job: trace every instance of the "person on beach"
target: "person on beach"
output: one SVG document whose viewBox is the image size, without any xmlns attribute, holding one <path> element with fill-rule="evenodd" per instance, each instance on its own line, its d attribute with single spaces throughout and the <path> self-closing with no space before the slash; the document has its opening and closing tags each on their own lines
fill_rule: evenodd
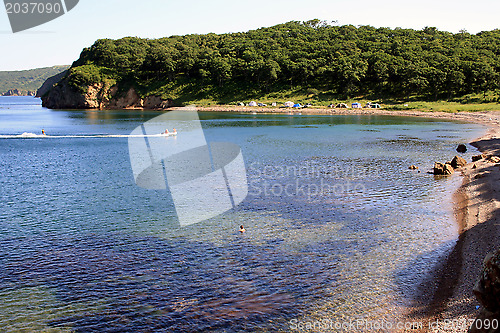
<svg viewBox="0 0 500 333">
<path fill-rule="evenodd" d="M 42 135 L 46 135 L 46 134 L 43 128 L 42 130 Z"/>
<path fill-rule="evenodd" d="M 169 135 L 169 131 L 167 128 L 164 133 L 165 135 Z"/>
<path fill-rule="evenodd" d="M 246 231 L 243 225 L 240 225 L 240 230 L 239 228 L 240 233 L 244 233 Z"/>
<path fill-rule="evenodd" d="M 173 134 L 177 134 L 177 131 L 174 127 L 173 130 Z"/>
</svg>

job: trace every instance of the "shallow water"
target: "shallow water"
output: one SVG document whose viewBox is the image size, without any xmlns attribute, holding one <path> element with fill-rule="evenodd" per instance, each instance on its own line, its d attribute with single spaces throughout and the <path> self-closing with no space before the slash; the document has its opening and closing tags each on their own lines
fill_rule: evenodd
<svg viewBox="0 0 500 333">
<path fill-rule="evenodd" d="M 0 99 L 0 330 L 8 332 L 28 331 L 79 332 L 294 331 L 293 321 L 331 320 L 337 322 L 360 319 L 391 321 L 414 295 L 415 285 L 425 277 L 439 256 L 449 250 L 457 236 L 457 227 L 451 212 L 453 192 L 461 182 L 460 177 L 436 178 L 426 173 L 436 160 L 452 159 L 456 145 L 481 135 L 481 126 L 418 118 L 377 116 L 305 116 L 204 113 L 200 114 L 207 141 L 233 142 L 241 147 L 248 173 L 249 195 L 237 208 L 205 222 L 181 228 L 178 224 L 171 198 L 167 192 L 144 190 L 135 185 L 129 161 L 127 137 L 133 129 L 161 113 L 149 111 L 71 111 L 42 109 L 38 98 L 4 98 Z M 50 137 L 22 137 L 23 133 L 40 134 L 43 127 Z M 420 165 L 420 173 L 407 170 L 410 164 Z M 243 236 L 238 233 L 239 224 L 244 224 L 247 231 Z"/>
</svg>

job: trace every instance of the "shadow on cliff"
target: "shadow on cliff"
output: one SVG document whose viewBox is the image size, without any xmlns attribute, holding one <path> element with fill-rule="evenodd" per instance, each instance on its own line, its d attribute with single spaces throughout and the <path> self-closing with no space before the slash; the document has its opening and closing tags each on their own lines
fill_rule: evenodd
<svg viewBox="0 0 500 333">
<path fill-rule="evenodd" d="M 403 296 L 411 302 L 408 316 L 424 322 L 430 318 L 452 319 L 454 318 L 442 318 L 446 309 L 446 316 L 454 317 L 466 313 L 471 314 L 476 313 L 476 306 L 479 305 L 473 293 L 473 289 L 482 269 L 483 260 L 488 253 L 497 250 L 500 246 L 500 210 L 493 206 L 489 215 L 485 217 L 484 205 L 493 204 L 494 199 L 500 201 L 500 192 L 495 188 L 495 184 L 500 180 L 500 170 L 498 165 L 492 164 L 476 173 L 472 173 L 469 183 L 475 190 L 475 197 L 468 198 L 462 194 L 463 188 L 459 190 L 455 199 L 457 204 L 455 211 L 461 229 L 466 218 L 474 220 L 478 217 L 485 221 L 465 231 L 461 232 L 455 244 L 449 250 L 449 244 L 428 253 L 424 253 L 406 267 L 397 272 L 395 278 Z M 412 267 L 429 257 L 438 257 L 442 254 L 439 262 L 419 284 L 413 292 L 403 291 L 404 278 L 416 270 Z M 473 145 L 489 154 L 500 155 L 500 139 L 478 140 Z"/>
</svg>

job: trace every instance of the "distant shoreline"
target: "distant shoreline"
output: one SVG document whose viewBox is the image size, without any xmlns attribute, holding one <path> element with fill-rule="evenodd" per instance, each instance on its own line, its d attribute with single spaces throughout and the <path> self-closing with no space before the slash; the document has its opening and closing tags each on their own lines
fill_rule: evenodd
<svg viewBox="0 0 500 333">
<path fill-rule="evenodd" d="M 494 119 L 495 115 L 500 114 L 500 104 L 498 111 L 480 111 L 476 112 L 470 111 L 452 113 L 448 112 L 432 111 L 402 110 L 391 110 L 368 108 L 358 108 L 360 109 L 350 108 L 343 109 L 335 108 L 304 108 L 300 109 L 288 108 L 273 108 L 234 106 L 207 106 L 195 107 L 200 112 L 227 112 L 253 114 L 271 114 L 312 115 L 376 115 L 399 116 L 410 116 L 454 120 L 482 124 L 488 126 L 500 126 L 500 122 L 497 124 L 490 123 L 490 118 Z M 165 110 L 178 110 L 183 108 L 177 107 Z"/>
</svg>

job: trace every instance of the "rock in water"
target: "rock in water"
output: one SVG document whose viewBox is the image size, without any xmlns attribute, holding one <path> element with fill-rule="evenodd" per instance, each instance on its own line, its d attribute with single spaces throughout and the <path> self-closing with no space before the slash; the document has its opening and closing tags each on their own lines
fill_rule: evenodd
<svg viewBox="0 0 500 333">
<path fill-rule="evenodd" d="M 475 322 L 469 332 L 497 332 L 497 330 L 486 329 L 484 323 L 487 319 L 491 320 L 495 319 L 498 321 L 500 317 L 500 249 L 497 252 L 488 254 L 485 259 L 480 277 L 473 290 L 476 297 L 483 306 Z"/>
<path fill-rule="evenodd" d="M 484 154 L 483 154 L 479 154 L 481 155 L 476 155 L 472 156 L 472 162 L 475 162 L 480 160 L 486 157 L 485 156 Z"/>
<path fill-rule="evenodd" d="M 455 156 L 451 162 L 451 166 L 455 169 L 461 168 L 467 164 L 467 162 L 464 158 L 457 156 Z"/>
<path fill-rule="evenodd" d="M 456 150 L 457 152 L 462 153 L 466 153 L 467 151 L 467 147 L 463 144 L 459 144 Z"/>
<path fill-rule="evenodd" d="M 443 175 L 444 173 L 444 164 L 443 164 L 439 162 L 435 162 L 434 166 L 434 170 L 433 170 L 435 175 Z"/>
<path fill-rule="evenodd" d="M 435 162 L 434 169 L 434 174 L 437 175 L 450 175 L 454 173 L 454 170 L 452 166 L 448 163 L 444 164 L 439 162 Z"/>
<path fill-rule="evenodd" d="M 447 175 L 452 175 L 454 173 L 454 169 L 451 165 L 451 164 L 447 162 L 446 164 L 445 162 L 445 167 L 444 174 Z"/>
<path fill-rule="evenodd" d="M 412 165 L 408 168 L 411 170 L 416 170 L 419 168 L 417 166 L 413 165 Z"/>
</svg>

